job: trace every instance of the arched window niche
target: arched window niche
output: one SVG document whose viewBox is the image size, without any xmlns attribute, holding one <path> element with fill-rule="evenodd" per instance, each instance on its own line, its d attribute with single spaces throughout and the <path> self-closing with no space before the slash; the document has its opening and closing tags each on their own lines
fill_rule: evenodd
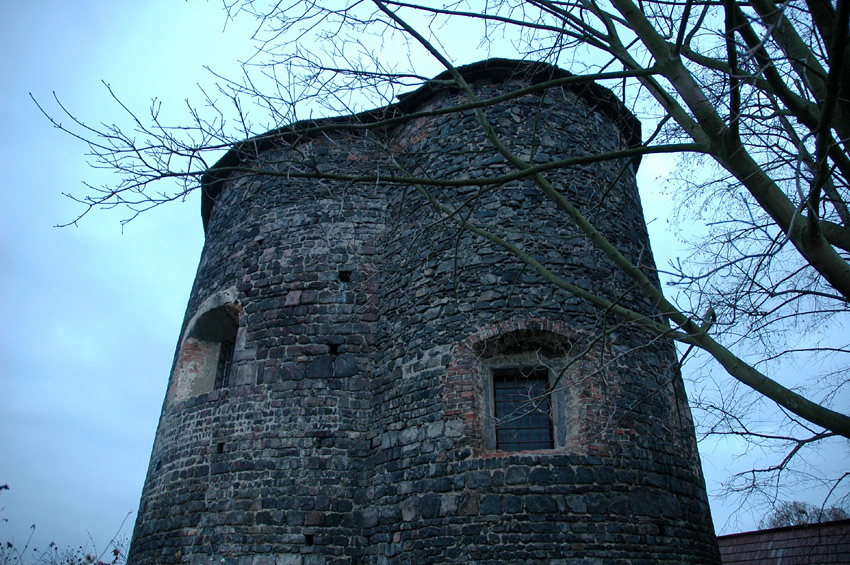
<svg viewBox="0 0 850 565">
<path fill-rule="evenodd" d="M 584 377 L 587 351 L 576 344 L 576 336 L 562 329 L 557 322 L 542 320 L 524 320 L 485 328 L 462 342 L 454 353 L 454 362 L 448 367 L 445 385 L 446 418 L 458 417 L 463 421 L 466 440 L 474 445 L 477 451 L 487 453 L 511 453 L 531 451 L 562 450 L 577 453 L 584 451 L 581 445 L 581 397 L 586 385 Z"/>
<path fill-rule="evenodd" d="M 172 378 L 172 399 L 179 401 L 234 385 L 234 355 L 237 345 L 239 310 L 235 303 L 223 302 L 220 297 L 193 318 L 182 342 Z"/>
</svg>

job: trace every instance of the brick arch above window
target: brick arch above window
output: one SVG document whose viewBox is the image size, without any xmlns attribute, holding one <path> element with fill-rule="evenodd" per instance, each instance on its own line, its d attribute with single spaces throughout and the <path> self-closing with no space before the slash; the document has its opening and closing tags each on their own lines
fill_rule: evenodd
<svg viewBox="0 0 850 565">
<path fill-rule="evenodd" d="M 445 405 L 444 416 L 445 420 L 460 419 L 464 425 L 460 444 L 467 444 L 480 454 L 494 454 L 530 450 L 549 449 L 574 453 L 586 453 L 582 421 L 583 399 L 592 394 L 595 384 L 592 378 L 586 378 L 598 353 L 589 344 L 587 333 L 575 330 L 562 322 L 542 319 L 519 319 L 487 326 L 469 336 L 454 348 L 452 362 L 447 368 L 443 389 Z M 514 398 L 523 384 L 530 390 L 544 390 L 548 398 L 539 404 L 530 397 L 527 406 L 535 405 L 535 410 L 548 411 L 551 425 L 551 442 L 544 435 L 531 435 L 539 439 L 527 444 L 508 442 L 505 422 L 496 412 L 506 409 L 496 401 L 496 396 L 505 397 L 498 389 L 506 386 Z M 532 415 L 532 423 L 524 423 L 515 418 L 513 426 L 545 427 L 545 420 Z"/>
<path fill-rule="evenodd" d="M 168 397 L 174 401 L 180 401 L 232 385 L 234 374 L 234 354 L 238 347 L 240 307 L 233 299 L 232 292 L 222 292 L 205 301 L 188 323 L 179 347 L 178 354 L 172 374 Z"/>
</svg>

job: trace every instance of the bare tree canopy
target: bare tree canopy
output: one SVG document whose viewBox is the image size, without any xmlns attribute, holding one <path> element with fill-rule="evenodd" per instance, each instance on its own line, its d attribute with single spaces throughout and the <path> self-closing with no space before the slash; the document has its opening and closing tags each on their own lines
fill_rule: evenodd
<svg viewBox="0 0 850 565">
<path fill-rule="evenodd" d="M 850 515 L 842 506 L 832 506 L 825 508 L 820 508 L 809 503 L 798 501 L 789 502 L 785 501 L 778 504 L 774 510 L 759 523 L 760 528 L 765 529 L 795 526 L 848 519 Z"/>
<path fill-rule="evenodd" d="M 549 282 L 601 308 L 618 320 L 679 341 L 685 361 L 697 349 L 706 353 L 734 379 L 700 385 L 694 400 L 703 434 L 743 438 L 774 456 L 764 467 L 730 478 L 730 490 L 775 497 L 777 486 L 811 478 L 826 485 L 833 498 L 846 496 L 845 474 L 827 475 L 807 463 L 807 453 L 816 448 L 846 450 L 850 424 L 847 413 L 850 291 L 850 40 L 850 0 L 652 1 L 457 0 L 445 3 L 347 0 L 332 2 L 225 0 L 226 17 L 255 18 L 257 52 L 239 77 L 217 77 L 217 91 L 203 91 L 201 104 L 189 106 L 188 120 L 167 124 L 156 101 L 145 115 L 118 102 L 127 119 L 121 124 L 89 125 L 63 106 L 44 110 L 55 125 L 88 144 L 93 166 L 118 172 L 116 183 L 74 196 L 83 206 L 80 218 L 97 207 L 126 207 L 129 219 L 155 206 L 181 198 L 201 186 L 203 175 L 236 143 L 241 149 L 274 135 L 318 135 L 326 127 L 371 130 L 422 116 L 390 113 L 357 123 L 321 122 L 312 118 L 354 113 L 392 103 L 398 95 L 443 72 L 433 84 L 452 84 L 466 95 L 464 103 L 440 112 L 468 112 L 511 173 L 487 178 L 420 179 L 414 171 L 399 169 L 339 180 L 409 185 L 452 224 L 503 246 Z M 593 80 L 613 90 L 644 124 L 643 138 L 606 153 L 582 155 L 560 162 L 515 152 L 488 121 L 483 109 L 504 99 L 479 99 L 458 70 L 471 37 L 481 53 L 549 63 L 573 72 L 534 86 L 540 90 Z M 654 282 L 656 276 L 634 263 L 594 227 L 593 210 L 579 210 L 546 175 L 553 168 L 578 168 L 600 161 L 632 163 L 649 154 L 666 154 L 678 159 L 678 168 L 666 183 L 680 210 L 678 229 L 693 253 L 663 276 L 676 287 L 672 298 L 665 297 Z M 438 188 L 442 182 L 466 182 L 484 192 L 517 178 L 530 178 L 555 208 L 572 221 L 587 240 L 632 279 L 635 290 L 658 307 L 663 318 L 649 318 L 548 269 L 545 260 L 497 235 L 497 230 L 468 218 L 476 203 L 443 201 Z M 333 176 L 319 169 L 247 170 L 236 160 L 219 161 L 214 174 L 293 175 L 319 179 Z M 689 229 L 692 224 L 707 224 L 703 233 Z"/>
</svg>

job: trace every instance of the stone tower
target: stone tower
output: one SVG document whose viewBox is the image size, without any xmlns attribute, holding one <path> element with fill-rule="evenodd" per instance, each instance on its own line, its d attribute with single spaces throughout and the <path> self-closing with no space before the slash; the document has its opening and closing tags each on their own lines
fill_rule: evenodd
<svg viewBox="0 0 850 565">
<path fill-rule="evenodd" d="M 515 178 L 485 189 L 464 179 L 501 176 L 510 170 L 485 140 L 471 110 L 444 112 L 466 100 L 444 73 L 388 107 L 352 116 L 296 124 L 238 144 L 204 176 L 202 215 L 207 238 L 175 356 L 131 545 L 130 563 L 334 564 L 375 563 L 719 563 L 693 429 L 672 344 L 630 326 L 559 289 L 490 241 L 464 230 L 429 203 L 424 191 L 458 209 L 465 220 L 525 249 L 555 273 L 650 317 L 660 314 L 528 179 Z M 641 125 L 608 90 L 589 82 L 565 82 L 486 106 L 486 116 L 513 151 L 534 164 L 638 145 Z M 587 164 L 547 171 L 546 176 L 620 249 L 654 278 L 654 267 L 634 177 L 637 161 Z M 571 75 L 550 65 L 490 59 L 459 69 L 482 100 Z M 420 188 L 393 181 L 404 175 L 430 180 Z"/>
</svg>

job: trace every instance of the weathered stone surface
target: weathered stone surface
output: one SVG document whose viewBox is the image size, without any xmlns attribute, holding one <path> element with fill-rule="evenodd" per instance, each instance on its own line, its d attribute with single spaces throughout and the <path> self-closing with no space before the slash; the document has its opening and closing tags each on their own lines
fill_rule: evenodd
<svg viewBox="0 0 850 565">
<path fill-rule="evenodd" d="M 688 411 L 672 345 L 628 327 L 612 332 L 603 344 L 593 340 L 612 322 L 605 314 L 549 284 L 504 251 L 447 223 L 417 192 L 395 185 L 232 174 L 221 180 L 211 173 L 205 181 L 204 216 L 207 237 L 176 357 L 185 348 L 193 320 L 210 309 L 226 307 L 239 318 L 229 385 L 213 389 L 215 341 L 207 340 L 203 356 L 183 355 L 184 362 L 171 375 L 129 555 L 132 564 L 211 563 L 296 565 L 344 563 L 715 563 L 718 555 Z M 471 111 L 421 118 L 368 134 L 329 129 L 311 138 L 282 134 L 235 147 L 223 162 L 283 172 L 318 170 L 354 175 L 397 172 L 385 151 L 406 171 L 420 178 L 461 179 L 507 173 L 506 161 L 492 152 Z M 553 272 L 646 315 L 662 318 L 626 277 L 592 246 L 529 180 L 515 180 L 483 192 L 475 185 L 431 187 L 445 202 L 475 204 L 464 216 L 531 252 Z M 529 93 L 484 109 L 493 127 L 512 151 L 537 164 L 635 144 L 636 124 L 607 90 L 580 85 Z M 553 415 L 556 449 L 515 453 L 500 452 L 491 441 L 493 420 L 484 384 L 491 367 L 541 358 L 555 367 L 574 351 L 587 351 L 565 371 Z M 547 179 L 654 280 L 654 269 L 631 163 L 607 162 L 547 171 Z M 479 97 L 485 99 L 559 74 L 549 66 L 497 61 L 464 69 Z M 397 106 L 349 121 L 445 107 L 466 101 L 456 90 L 426 88 Z"/>
</svg>

